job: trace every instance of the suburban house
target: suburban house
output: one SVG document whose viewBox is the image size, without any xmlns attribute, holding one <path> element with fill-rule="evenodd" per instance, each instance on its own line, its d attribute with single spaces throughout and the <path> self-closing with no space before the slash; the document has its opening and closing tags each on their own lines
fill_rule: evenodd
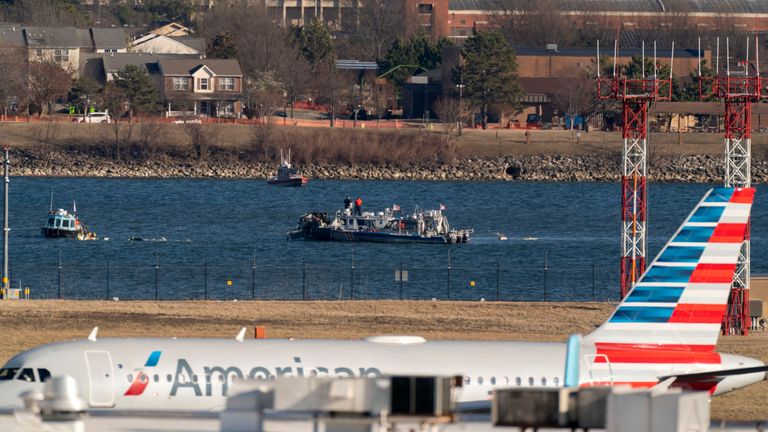
<svg viewBox="0 0 768 432">
<path fill-rule="evenodd" d="M 0 53 L 5 54 L 13 53 L 25 48 L 25 42 L 21 24 L 0 23 Z"/>
<path fill-rule="evenodd" d="M 174 36 L 158 35 L 154 33 L 149 33 L 139 37 L 130 42 L 129 47 L 129 51 L 153 54 L 172 54 L 195 55 L 201 57 L 205 57 L 205 39 L 188 36 Z"/>
<path fill-rule="evenodd" d="M 189 28 L 175 22 L 170 23 L 154 29 L 150 32 L 157 35 L 168 36 L 191 36 L 192 32 Z"/>
<path fill-rule="evenodd" d="M 99 53 L 123 53 L 127 51 L 127 36 L 123 29 L 119 28 L 91 28 L 90 30 L 92 38 L 94 52 Z"/>
<path fill-rule="evenodd" d="M 178 59 L 160 58 L 158 62 L 158 72 L 162 77 L 162 89 L 168 101 L 168 111 L 192 111 L 196 115 L 205 115 L 215 117 L 227 117 L 238 116 L 242 109 L 242 74 L 238 61 L 233 59 Z"/>
<path fill-rule="evenodd" d="M 49 61 L 54 62 L 75 76 L 79 76 L 80 49 L 89 50 L 93 48 L 89 29 L 79 29 L 72 27 L 24 27 L 24 33 L 30 62 L 42 62 Z"/>
</svg>

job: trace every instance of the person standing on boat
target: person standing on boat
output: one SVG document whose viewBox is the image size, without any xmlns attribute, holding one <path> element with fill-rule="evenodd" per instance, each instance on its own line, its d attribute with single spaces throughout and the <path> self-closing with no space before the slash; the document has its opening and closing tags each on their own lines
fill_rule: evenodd
<svg viewBox="0 0 768 432">
<path fill-rule="evenodd" d="M 362 214 L 362 206 L 363 202 L 361 198 L 359 197 L 355 200 L 354 205 L 355 203 L 355 207 L 354 209 L 355 215 L 361 216 Z"/>
<path fill-rule="evenodd" d="M 345 196 L 347 197 L 344 200 L 344 209 L 347 210 L 351 210 L 352 208 L 352 201 L 350 197 L 349 196 Z"/>
</svg>

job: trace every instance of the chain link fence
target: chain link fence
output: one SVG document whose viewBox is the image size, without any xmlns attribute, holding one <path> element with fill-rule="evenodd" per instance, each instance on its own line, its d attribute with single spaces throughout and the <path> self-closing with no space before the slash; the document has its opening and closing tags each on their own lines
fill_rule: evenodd
<svg viewBox="0 0 768 432">
<path fill-rule="evenodd" d="M 259 265 L 255 263 L 236 265 L 214 265 L 206 261 L 196 265 L 129 265 L 106 262 L 100 265 L 61 264 L 50 266 L 17 265 L 11 268 L 12 288 L 29 288 L 30 298 L 46 299 L 190 300 L 195 299 L 224 300 L 356 300 L 389 299 L 416 300 L 420 299 L 510 301 L 610 301 L 618 299 L 618 268 L 598 266 L 590 262 L 566 265 L 516 266 L 497 262 L 482 266 L 469 266 L 458 263 L 439 265 L 419 265 L 411 262 L 387 263 L 380 265 L 346 263 L 342 264 L 299 262 L 289 266 Z"/>
</svg>

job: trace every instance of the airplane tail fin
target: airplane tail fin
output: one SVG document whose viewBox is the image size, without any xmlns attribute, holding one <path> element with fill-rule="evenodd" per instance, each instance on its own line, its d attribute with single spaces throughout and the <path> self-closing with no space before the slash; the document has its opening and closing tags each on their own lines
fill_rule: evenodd
<svg viewBox="0 0 768 432">
<path fill-rule="evenodd" d="M 746 234 L 755 192 L 754 188 L 717 188 L 709 190 L 607 321 L 583 339 L 601 348 L 658 348 L 666 350 L 678 350 L 708 352 L 713 351 L 718 337 L 742 245 Z"/>
</svg>

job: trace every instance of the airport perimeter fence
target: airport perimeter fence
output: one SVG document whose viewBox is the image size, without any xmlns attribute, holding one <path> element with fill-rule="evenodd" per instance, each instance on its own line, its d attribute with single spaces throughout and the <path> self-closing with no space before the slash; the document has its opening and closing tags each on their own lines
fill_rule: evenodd
<svg viewBox="0 0 768 432">
<path fill-rule="evenodd" d="M 459 265 L 425 266 L 408 263 L 383 264 L 377 266 L 348 264 L 338 265 L 300 262 L 290 266 L 258 265 L 213 265 L 207 262 L 195 266 L 129 265 L 106 262 L 100 265 L 10 266 L 11 288 L 29 288 L 29 298 L 38 299 L 202 300 L 371 300 L 375 299 L 501 301 L 614 301 L 618 299 L 618 269 L 587 263 L 564 266 L 511 266 L 497 262 L 482 267 Z"/>
</svg>

